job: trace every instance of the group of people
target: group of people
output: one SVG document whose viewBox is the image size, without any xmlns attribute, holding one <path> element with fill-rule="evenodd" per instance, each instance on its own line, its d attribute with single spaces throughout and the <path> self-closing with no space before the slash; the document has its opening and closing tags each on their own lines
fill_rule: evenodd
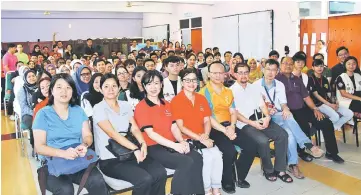
<svg viewBox="0 0 361 195">
<path fill-rule="evenodd" d="M 323 54 L 316 53 L 312 65 L 312 71 L 305 68 L 306 54 L 298 52 L 292 57 L 285 56 L 279 61 L 279 52 L 272 50 L 268 57 L 260 60 L 250 58 L 246 61 L 241 53 L 224 52 L 224 63 L 218 48 L 207 48 L 204 53 L 194 53 L 190 44 L 184 52 L 188 51 L 187 55 L 171 50 L 172 46 L 166 42 L 167 46 L 157 53 L 153 51 L 131 51 L 129 57 L 120 58 L 112 53 L 111 60 L 106 61 L 88 48 L 81 59 L 69 60 L 69 67 L 61 63 L 68 64 L 68 60 L 60 58 L 46 64 L 32 56 L 27 63 L 15 57 L 16 46 L 10 43 L 8 52 L 3 58 L 3 65 L 5 72 L 16 69 L 10 80 L 14 85 L 12 96 L 19 106 L 21 121 L 31 132 L 31 144 L 34 149 L 34 154 L 71 160 L 84 156 L 88 148 L 94 148 L 99 158 L 99 167 L 92 170 L 85 186 L 90 194 L 108 194 L 102 174 L 134 184 L 133 195 L 164 195 L 167 176 L 166 168 L 175 170 L 171 186 L 171 194 L 194 194 L 221 195 L 221 189 L 228 193 L 235 193 L 235 187 L 246 188 L 251 186 L 245 179 L 257 154 L 261 160 L 264 179 L 274 182 L 278 179 L 287 183 L 292 183 L 294 178 L 301 179 L 305 178 L 298 164 L 298 157 L 307 162 L 324 156 L 337 163 L 345 162 L 339 155 L 334 131 L 340 129 L 346 123 L 352 123 L 352 117 L 361 117 L 361 77 L 357 59 L 349 54 L 347 47 L 340 47 L 336 52 L 340 63 L 330 70 L 325 63 Z M 47 177 L 47 189 L 57 195 L 74 194 L 73 183 L 79 183 L 85 170 L 73 174 Z M 133 151 L 135 158 L 127 161 L 121 161 L 106 147 L 110 138 L 119 144 Z M 316 130 L 321 130 L 325 141 L 326 152 L 314 145 L 310 139 Z M 275 151 L 275 163 L 271 162 L 270 141 L 274 141 Z M 129 133 L 133 134 L 140 145 L 134 144 L 125 137 Z M 77 143 L 81 144 L 75 148 L 60 149 Z M 238 181 L 234 182 L 234 174 L 237 174 Z M 240 156 L 235 147 L 241 148 Z M 21 51 L 19 44 L 16 50 Z M 327 68 L 329 72 L 324 76 Z"/>
</svg>

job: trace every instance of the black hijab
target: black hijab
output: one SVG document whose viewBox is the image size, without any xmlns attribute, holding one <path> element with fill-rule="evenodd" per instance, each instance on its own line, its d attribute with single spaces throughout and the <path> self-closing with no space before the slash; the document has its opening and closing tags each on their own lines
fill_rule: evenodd
<svg viewBox="0 0 361 195">
<path fill-rule="evenodd" d="M 96 106 L 94 105 L 102 101 L 104 96 L 103 95 L 101 92 L 97 92 L 94 88 L 93 84 L 94 84 L 96 78 L 100 76 L 101 77 L 104 75 L 100 73 L 95 73 L 94 76 L 93 74 L 89 83 L 89 93 L 85 95 L 87 96 L 85 98 L 89 101 L 92 107 Z"/>
</svg>

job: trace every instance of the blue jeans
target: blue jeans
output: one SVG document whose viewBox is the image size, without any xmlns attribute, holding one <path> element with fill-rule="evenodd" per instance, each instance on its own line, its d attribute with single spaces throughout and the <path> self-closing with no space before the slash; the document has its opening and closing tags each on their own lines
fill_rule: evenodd
<svg viewBox="0 0 361 195">
<path fill-rule="evenodd" d="M 329 117 L 329 118 L 332 122 L 335 130 L 340 130 L 341 128 L 345 123 L 353 118 L 353 112 L 348 108 L 343 107 L 339 106 L 338 110 L 336 111 L 328 105 L 322 104 L 322 105 L 318 107 L 320 111 L 321 112 Z M 338 116 L 340 115 L 337 113 L 339 113 L 343 116 Z"/>
<path fill-rule="evenodd" d="M 298 164 L 298 160 L 297 143 L 301 149 L 305 148 L 305 143 L 311 143 L 311 141 L 304 133 L 298 124 L 293 117 L 293 116 L 288 117 L 285 121 L 282 116 L 282 112 L 278 112 L 272 116 L 272 121 L 279 125 L 280 126 L 284 129 L 285 129 L 289 136 L 288 137 L 288 150 L 287 154 L 288 164 Z"/>
</svg>

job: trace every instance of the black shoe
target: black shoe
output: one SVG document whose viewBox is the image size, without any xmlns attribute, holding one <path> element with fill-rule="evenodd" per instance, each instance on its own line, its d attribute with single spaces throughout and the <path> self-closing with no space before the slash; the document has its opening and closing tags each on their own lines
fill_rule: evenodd
<svg viewBox="0 0 361 195">
<path fill-rule="evenodd" d="M 250 184 L 245 180 L 241 181 L 239 181 L 237 182 L 237 186 L 241 188 L 249 188 L 250 186 Z"/>
<path fill-rule="evenodd" d="M 337 155 L 331 155 L 333 154 L 326 153 L 325 157 L 328 159 L 329 159 L 336 163 L 340 164 L 344 163 L 344 161 L 340 156 L 336 154 Z"/>
<path fill-rule="evenodd" d="M 314 157 L 309 154 L 305 152 L 300 152 L 299 155 L 299 157 L 303 160 L 307 162 L 309 162 L 313 161 Z"/>
<path fill-rule="evenodd" d="M 230 194 L 232 194 L 236 192 L 235 190 L 235 186 L 233 184 L 229 184 L 225 185 L 222 184 L 222 190 L 227 193 Z"/>
</svg>

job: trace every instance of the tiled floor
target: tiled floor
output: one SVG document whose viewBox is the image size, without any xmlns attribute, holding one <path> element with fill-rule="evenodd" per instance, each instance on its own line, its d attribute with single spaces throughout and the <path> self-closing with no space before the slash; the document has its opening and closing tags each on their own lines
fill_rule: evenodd
<svg viewBox="0 0 361 195">
<path fill-rule="evenodd" d="M 300 160 L 300 167 L 307 179 L 302 180 L 294 179 L 294 183 L 290 184 L 286 184 L 279 180 L 273 183 L 268 181 L 263 177 L 260 169 L 259 160 L 256 160 L 247 178 L 251 185 L 250 189 L 243 189 L 237 188 L 235 195 L 295 195 L 299 194 L 310 195 L 341 195 L 346 194 L 357 195 L 361 195 L 361 148 L 356 148 L 354 136 L 351 131 L 347 131 L 347 145 L 340 141 L 339 144 L 340 155 L 346 160 L 345 164 L 340 165 L 328 160 L 324 158 L 315 160 L 311 163 L 307 163 Z M 18 140 L 8 140 L 2 142 L 2 194 L 11 195 L 36 195 L 40 194 L 37 179 L 36 169 L 38 164 L 34 158 L 30 157 L 31 152 L 27 142 L 27 157 L 22 157 L 20 151 L 20 145 Z M 2 130 L 2 135 L 15 132 L 9 128 L 13 128 L 14 123 L 3 117 Z M 22 183 L 22 188 L 13 187 L 20 182 Z M 167 182 L 167 190 L 169 193 L 170 181 Z M 342 138 L 342 134 L 337 133 L 338 139 Z M 120 195 L 131 195 L 131 192 L 127 192 Z"/>
</svg>

